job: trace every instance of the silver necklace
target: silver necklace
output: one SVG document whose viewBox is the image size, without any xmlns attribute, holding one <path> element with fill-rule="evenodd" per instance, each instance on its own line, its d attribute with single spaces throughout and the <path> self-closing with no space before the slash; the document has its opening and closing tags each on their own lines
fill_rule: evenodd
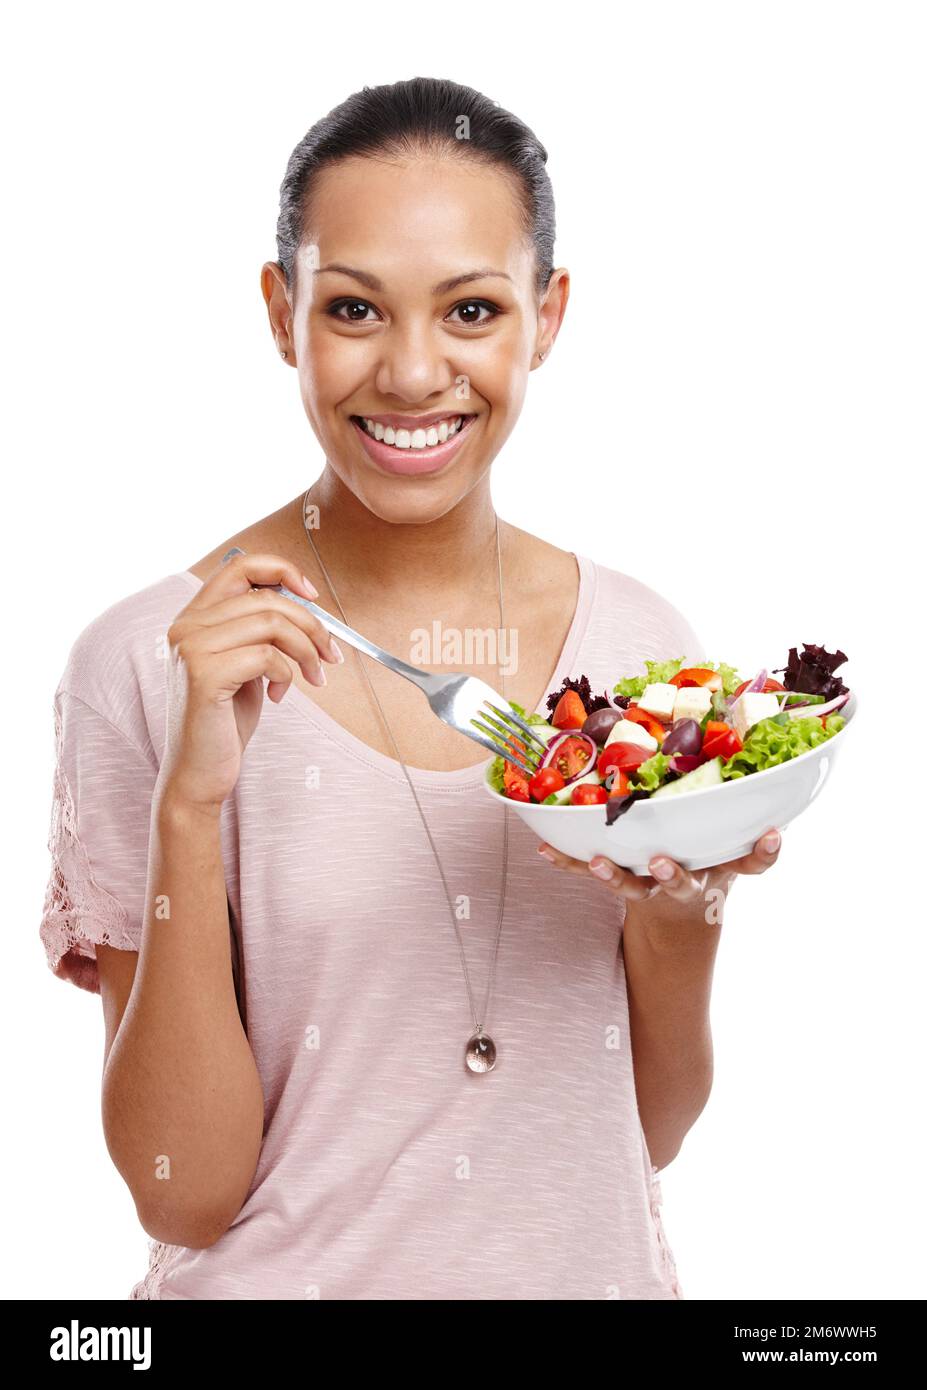
<svg viewBox="0 0 927 1390">
<path fill-rule="evenodd" d="M 462 940 L 444 870 L 418 796 L 380 701 L 370 679 L 363 654 L 356 651 L 365 680 L 378 708 L 396 756 L 406 778 L 433 853 L 447 901 L 452 926 L 456 936 L 465 979 L 471 1015 L 473 1019 L 473 1032 L 467 1042 L 464 1057 L 466 1066 L 472 1073 L 481 1074 L 491 1071 L 496 1065 L 497 1049 L 493 1038 L 485 1031 L 495 974 L 504 913 L 508 854 L 508 808 L 503 805 L 503 854 L 499 912 L 495 944 L 485 1000 L 481 1014 L 477 1014 Z M 350 626 L 343 607 L 313 539 L 307 518 L 308 488 L 301 503 L 303 525 L 308 540 L 345 624 Z M 501 555 L 498 516 L 495 525 L 498 582 L 500 640 L 505 628 Z M 499 693 L 505 697 L 504 676 L 499 666 Z"/>
</svg>

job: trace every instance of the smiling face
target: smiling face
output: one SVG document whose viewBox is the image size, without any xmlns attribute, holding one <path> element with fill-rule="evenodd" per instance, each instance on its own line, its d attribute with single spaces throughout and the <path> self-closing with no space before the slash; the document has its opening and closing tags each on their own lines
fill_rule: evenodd
<svg viewBox="0 0 927 1390">
<path fill-rule="evenodd" d="M 455 158 L 424 157 L 387 161 L 356 157 L 322 169 L 316 179 L 290 302 L 281 268 L 272 262 L 264 266 L 263 285 L 275 337 L 297 364 L 303 406 L 332 470 L 371 512 L 387 521 L 422 523 L 446 514 L 484 478 L 520 414 L 529 372 L 555 337 L 568 297 L 568 274 L 556 271 L 542 299 L 536 294 L 534 246 L 522 227 L 517 187 L 505 170 Z"/>
</svg>

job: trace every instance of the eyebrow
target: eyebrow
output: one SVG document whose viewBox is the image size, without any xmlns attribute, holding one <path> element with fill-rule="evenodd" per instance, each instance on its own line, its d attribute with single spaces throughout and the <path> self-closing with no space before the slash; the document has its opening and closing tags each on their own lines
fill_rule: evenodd
<svg viewBox="0 0 927 1390">
<path fill-rule="evenodd" d="M 486 278 L 503 278 L 512 282 L 512 276 L 489 267 L 484 267 L 449 278 L 433 286 L 430 292 L 434 295 L 446 293 L 463 284 Z M 339 263 L 331 263 L 314 271 L 315 275 L 330 272 L 341 273 L 357 280 L 375 292 L 383 292 L 384 286 L 378 278 L 362 270 Z"/>
</svg>

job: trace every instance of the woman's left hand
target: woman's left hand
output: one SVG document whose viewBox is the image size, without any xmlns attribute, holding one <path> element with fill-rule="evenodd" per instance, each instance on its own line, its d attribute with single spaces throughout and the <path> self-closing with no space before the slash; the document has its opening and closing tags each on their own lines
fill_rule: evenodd
<svg viewBox="0 0 927 1390">
<path fill-rule="evenodd" d="M 595 856 L 589 863 L 567 856 L 543 842 L 538 847 L 538 853 L 547 858 L 558 868 L 587 877 L 591 874 L 599 878 L 609 890 L 631 902 L 645 900 L 660 893 L 677 902 L 687 902 L 700 898 L 711 890 L 721 888 L 725 893 L 734 877 L 740 874 L 761 874 L 776 863 L 781 846 L 781 833 L 772 827 L 763 834 L 750 853 L 740 858 L 700 871 L 689 871 L 664 856 L 654 857 L 648 864 L 652 876 L 639 876 L 601 856 Z"/>
</svg>

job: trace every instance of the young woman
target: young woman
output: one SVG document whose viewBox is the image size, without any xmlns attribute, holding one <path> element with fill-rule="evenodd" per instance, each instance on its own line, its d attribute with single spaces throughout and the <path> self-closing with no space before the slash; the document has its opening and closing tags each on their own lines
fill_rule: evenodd
<svg viewBox="0 0 927 1390">
<path fill-rule="evenodd" d="M 387 650 L 429 670 L 466 669 L 532 711 L 569 677 L 587 674 L 595 691 L 653 658 L 708 656 L 673 604 L 630 576 L 548 543 L 495 516 L 489 471 L 518 419 L 530 374 L 549 356 L 568 302 L 568 272 L 553 268 L 554 211 L 543 146 L 521 122 L 469 87 L 421 78 L 356 93 L 311 129 L 292 154 L 282 188 L 277 260 L 262 267 L 262 286 L 277 353 L 293 372 L 325 466 L 305 492 L 216 546 L 193 565 L 113 604 L 77 637 L 55 697 L 58 748 L 50 882 L 41 932 L 54 973 L 102 996 L 106 1033 L 103 1115 L 107 1144 L 151 1239 L 149 1268 L 130 1298 L 671 1299 L 683 1296 L 660 1219 L 658 1173 L 675 1155 L 711 1091 L 709 991 L 721 916 L 706 909 L 707 893 L 776 861 L 778 835 L 743 859 L 696 876 L 662 860 L 641 879 L 608 862 L 578 863 L 548 849 L 480 787 L 487 755 L 435 718 L 415 687 L 352 649 L 340 652 L 318 619 L 271 586 L 309 597 Z M 488 632 L 499 640 L 480 651 L 456 639 Z"/>
</svg>

